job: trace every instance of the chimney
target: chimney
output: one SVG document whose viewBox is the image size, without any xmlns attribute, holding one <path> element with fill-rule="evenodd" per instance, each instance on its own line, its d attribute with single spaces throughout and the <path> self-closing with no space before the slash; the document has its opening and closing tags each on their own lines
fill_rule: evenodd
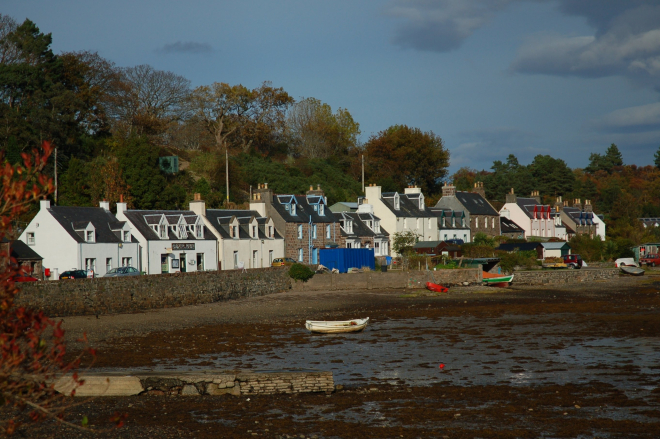
<svg viewBox="0 0 660 439">
<path fill-rule="evenodd" d="M 365 187 L 365 198 L 374 202 L 374 200 L 380 200 L 381 198 L 381 186 L 376 186 L 375 184 L 371 184 L 367 187 Z"/>
<path fill-rule="evenodd" d="M 50 200 L 44 199 L 42 200 L 40 200 L 40 210 L 43 210 L 48 209 L 51 207 Z"/>
<path fill-rule="evenodd" d="M 308 195 L 325 196 L 324 192 L 321 188 L 320 183 L 315 191 L 312 184 L 310 187 L 309 191 L 307 191 L 306 195 Z"/>
<path fill-rule="evenodd" d="M 123 214 L 127 209 L 127 203 L 123 202 L 123 196 L 121 196 L 120 200 L 121 201 L 117 203 L 117 212 L 116 216 L 119 218 L 123 218 Z"/>
<path fill-rule="evenodd" d="M 257 197 L 255 201 L 259 201 L 269 206 L 272 202 L 273 192 L 272 194 L 272 189 L 268 189 L 268 183 L 264 183 L 262 184 L 258 184 L 258 188 L 253 191 L 253 199 L 255 195 Z M 264 208 L 264 216 L 268 216 L 265 213 L 265 206 Z M 251 207 L 249 208 L 252 210 L 258 210 Z M 253 200 L 249 201 L 252 205 Z"/>
<path fill-rule="evenodd" d="M 483 182 L 475 182 L 474 185 L 473 192 L 478 194 L 482 196 L 485 200 L 486 198 L 485 191 L 484 187 Z"/>
<path fill-rule="evenodd" d="M 517 198 L 514 192 L 514 188 L 511 188 L 509 193 L 506 194 L 506 204 L 511 203 L 515 204 L 517 202 Z"/>
<path fill-rule="evenodd" d="M 510 219 L 510 211 L 507 209 L 502 209 L 500 212 L 500 216 L 505 218 Z"/>
<path fill-rule="evenodd" d="M 554 206 L 557 212 L 558 212 L 562 211 L 564 204 L 562 200 L 562 196 L 558 196 L 557 198 L 556 196 L 556 201 Z"/>
<path fill-rule="evenodd" d="M 369 204 L 368 204 L 366 199 L 364 199 L 362 204 L 359 205 L 357 211 L 359 213 L 369 213 L 373 214 L 374 213 L 373 209 L 373 205 Z"/>
<path fill-rule="evenodd" d="M 204 217 L 206 216 L 206 209 L 205 202 L 201 198 L 201 193 L 194 193 L 193 200 L 189 204 L 189 210 L 193 211 L 197 215 Z"/>
<path fill-rule="evenodd" d="M 593 212 L 593 207 L 591 204 L 590 200 L 585 200 L 584 209 L 585 212 Z"/>
<path fill-rule="evenodd" d="M 531 198 L 533 198 L 536 200 L 537 204 L 541 204 L 541 198 L 538 190 L 533 190 L 531 194 Z"/>
<path fill-rule="evenodd" d="M 404 189 L 404 193 L 406 194 L 410 194 L 421 193 L 421 188 L 415 186 L 409 185 L 408 187 Z"/>
<path fill-rule="evenodd" d="M 106 200 L 104 200 L 99 203 L 100 207 L 104 209 L 109 211 L 110 209 L 110 202 Z"/>
<path fill-rule="evenodd" d="M 568 200 L 564 200 L 563 203 L 563 207 L 569 207 L 569 202 Z"/>
<path fill-rule="evenodd" d="M 579 199 L 574 199 L 573 207 L 579 209 L 581 212 L 582 208 L 581 199 L 577 198 Z"/>
<path fill-rule="evenodd" d="M 455 197 L 456 195 L 456 188 L 450 183 L 445 182 L 443 187 L 442 190 L 442 197 Z"/>
<path fill-rule="evenodd" d="M 258 212 L 261 218 L 267 216 L 266 211 L 266 205 L 265 201 L 261 199 L 262 192 L 258 192 L 253 194 L 253 196 L 249 204 L 249 209 Z M 260 187 L 259 189 L 264 189 Z"/>
</svg>

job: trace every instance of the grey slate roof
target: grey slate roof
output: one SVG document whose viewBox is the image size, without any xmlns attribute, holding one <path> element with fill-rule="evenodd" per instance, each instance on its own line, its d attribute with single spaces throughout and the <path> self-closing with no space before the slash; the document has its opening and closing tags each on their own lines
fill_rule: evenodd
<svg viewBox="0 0 660 439">
<path fill-rule="evenodd" d="M 119 243 L 123 241 L 112 230 L 110 226 L 118 221 L 108 210 L 98 207 L 51 206 L 48 211 L 75 240 L 80 243 L 84 243 L 85 239 L 74 229 L 86 228 L 87 224 L 91 222 L 95 229 L 95 242 L 102 243 Z"/>
<path fill-rule="evenodd" d="M 510 219 L 505 217 L 501 217 L 500 219 L 501 225 L 501 232 L 504 233 L 509 233 L 524 232 L 524 229 L 520 227 L 517 223 Z"/>
<path fill-rule="evenodd" d="M 533 218 L 534 206 L 539 206 L 548 207 L 548 205 L 541 204 L 534 198 L 516 197 L 516 203 L 523 211 L 529 218 Z"/>
<path fill-rule="evenodd" d="M 473 215 L 486 215 L 499 216 L 499 213 L 479 194 L 470 192 L 456 191 L 456 197 L 469 213 Z"/>
<path fill-rule="evenodd" d="M 291 223 L 309 223 L 311 217 L 311 222 L 316 223 L 333 223 L 338 221 L 338 217 L 329 209 L 327 205 L 324 205 L 324 215 L 322 216 L 314 210 L 312 205 L 308 204 L 307 196 L 279 195 L 273 195 L 272 206 L 284 221 Z M 284 204 L 280 203 L 279 199 L 288 200 L 294 197 L 297 202 L 296 215 L 291 215 L 286 209 Z"/>
<path fill-rule="evenodd" d="M 561 249 L 567 246 L 570 250 L 570 245 L 566 242 L 542 242 L 541 245 L 547 250 L 551 250 Z"/>
<path fill-rule="evenodd" d="M 381 193 L 381 199 L 386 206 L 394 213 L 396 217 L 413 218 L 420 218 L 435 217 L 426 207 L 424 209 L 420 209 L 417 200 L 411 202 L 411 198 L 419 198 L 419 194 L 399 194 L 399 210 L 395 209 L 394 197 L 396 193 L 394 192 Z"/>
<path fill-rule="evenodd" d="M 150 224 L 158 224 L 161 215 L 165 215 L 171 226 L 177 224 L 178 219 L 181 215 L 188 216 L 196 216 L 195 212 L 189 211 L 143 210 L 126 210 L 124 214 L 134 228 L 136 229 L 148 240 L 161 241 L 158 235 L 150 226 Z M 185 241 L 196 240 L 217 240 L 212 232 L 204 226 L 204 237 L 200 239 L 196 237 L 193 233 L 188 233 L 187 238 L 180 239 L 173 233 L 172 233 L 168 225 L 168 240 L 175 240 Z M 154 215 L 158 217 L 156 221 Z"/>
<path fill-rule="evenodd" d="M 363 220 L 371 220 L 372 218 L 370 214 L 365 213 L 347 212 L 337 214 L 338 218 L 342 215 L 353 220 L 353 233 L 351 234 L 346 233 L 342 227 L 341 232 L 342 236 L 351 237 L 377 237 L 384 238 L 389 237 L 389 233 L 381 226 L 380 230 L 382 233 L 376 233 L 363 222 Z M 373 216 L 376 221 L 380 219 L 377 217 Z"/>
<path fill-rule="evenodd" d="M 224 239 L 232 239 L 229 230 L 229 224 L 232 218 L 237 217 L 239 224 L 239 239 L 251 239 L 250 232 L 247 228 L 252 217 L 255 217 L 259 225 L 258 230 L 259 239 L 282 239 L 282 237 L 273 226 L 274 238 L 267 238 L 265 228 L 267 218 L 261 217 L 257 211 L 253 210 L 221 209 L 206 209 L 206 217 L 212 225 Z"/>
<path fill-rule="evenodd" d="M 22 241 L 18 240 L 13 240 L 15 241 L 10 241 L 10 255 L 18 260 L 42 260 L 44 259 L 29 246 Z"/>
<path fill-rule="evenodd" d="M 461 218 L 464 216 L 462 211 L 453 211 L 452 209 L 437 207 L 429 207 L 428 209 L 434 216 L 438 217 L 438 228 L 443 230 L 447 229 L 460 230 L 468 230 L 469 226 L 466 224 L 465 226 L 461 225 Z M 454 227 L 451 220 L 453 214 L 457 214 L 453 217 L 456 219 Z M 443 216 L 447 219 L 443 227 L 441 219 Z"/>
</svg>

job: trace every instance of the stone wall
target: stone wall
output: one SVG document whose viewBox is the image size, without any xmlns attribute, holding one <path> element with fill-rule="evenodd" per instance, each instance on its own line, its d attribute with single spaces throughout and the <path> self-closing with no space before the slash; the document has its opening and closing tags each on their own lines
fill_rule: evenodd
<svg viewBox="0 0 660 439">
<path fill-rule="evenodd" d="M 83 279 L 24 283 L 16 301 L 19 305 L 43 310 L 48 316 L 92 315 L 133 312 L 151 309 L 193 305 L 246 297 L 260 296 L 284 291 L 290 289 L 290 280 L 287 269 L 273 268 L 262 269 L 213 271 L 188 273 L 180 273 L 112 278 Z"/>
<path fill-rule="evenodd" d="M 515 271 L 514 276 L 513 285 L 538 285 L 561 284 L 586 282 L 611 279 L 618 276 L 620 272 L 618 268 L 604 268 L 602 269 L 546 270 L 522 271 Z"/>
<path fill-rule="evenodd" d="M 354 290 L 424 288 L 427 281 L 447 286 L 459 284 L 466 282 L 473 284 L 482 282 L 482 270 L 476 269 L 462 269 L 427 271 L 404 271 L 370 272 L 343 274 L 318 274 L 306 282 L 292 282 L 292 289 L 299 291 L 342 290 Z"/>
</svg>

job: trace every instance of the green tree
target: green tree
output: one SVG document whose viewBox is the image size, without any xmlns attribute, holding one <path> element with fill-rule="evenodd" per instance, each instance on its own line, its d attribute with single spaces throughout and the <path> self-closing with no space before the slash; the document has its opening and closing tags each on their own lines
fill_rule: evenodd
<svg viewBox="0 0 660 439">
<path fill-rule="evenodd" d="M 440 192 L 442 179 L 447 175 L 447 168 L 449 164 L 449 151 L 445 149 L 444 143 L 441 138 L 430 131 L 425 133 L 418 128 L 413 128 L 403 125 L 395 125 L 371 137 L 365 145 L 368 178 L 380 182 L 389 178 L 394 179 L 399 191 L 408 185 L 417 185 L 425 194 L 435 194 Z"/>
<path fill-rule="evenodd" d="M 558 195 L 562 196 L 572 192 L 575 186 L 575 177 L 572 171 L 563 160 L 554 158 L 548 155 L 537 155 L 529 167 L 537 186 L 535 190 L 539 190 L 541 194 L 554 196 Z"/>
<path fill-rule="evenodd" d="M 126 145 L 118 149 L 117 155 L 124 180 L 128 186 L 130 193 L 133 198 L 136 209 L 153 209 L 157 207 L 164 191 L 167 186 L 167 182 L 160 170 L 158 159 L 159 155 L 158 148 L 149 144 L 144 137 L 132 137 Z"/>
<path fill-rule="evenodd" d="M 393 234 L 392 250 L 396 253 L 400 255 L 408 255 L 414 252 L 413 247 L 418 241 L 421 236 L 411 230 L 403 232 L 397 232 Z"/>
<path fill-rule="evenodd" d="M 593 153 L 591 154 L 589 159 L 590 161 L 589 165 L 585 168 L 585 171 L 592 174 L 599 171 L 604 171 L 611 174 L 615 167 L 623 166 L 623 162 L 622 155 L 616 144 L 611 144 L 604 155 Z"/>
<path fill-rule="evenodd" d="M 660 146 L 656 152 L 655 151 L 654 158 L 654 163 L 656 167 L 660 169 Z"/>
</svg>

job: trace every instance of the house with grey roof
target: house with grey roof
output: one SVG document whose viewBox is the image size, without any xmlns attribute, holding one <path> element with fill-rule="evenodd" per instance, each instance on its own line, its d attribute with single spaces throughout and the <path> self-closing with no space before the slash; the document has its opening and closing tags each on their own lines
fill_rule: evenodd
<svg viewBox="0 0 660 439">
<path fill-rule="evenodd" d="M 434 207 L 448 209 L 454 211 L 464 212 L 466 223 L 469 227 L 472 240 L 477 233 L 483 233 L 488 236 L 493 237 L 501 235 L 500 215 L 486 199 L 483 182 L 476 182 L 474 188 L 473 192 L 457 191 L 455 186 L 450 183 L 445 183 L 442 196 Z"/>
<path fill-rule="evenodd" d="M 459 239 L 466 243 L 471 242 L 471 231 L 464 211 L 455 211 L 451 209 L 436 207 L 430 207 L 429 211 L 438 217 L 438 228 L 439 240 L 443 241 Z"/>
<path fill-rule="evenodd" d="M 360 204 L 356 212 L 346 212 L 336 213 L 341 227 L 340 247 L 345 248 L 373 248 L 375 256 L 389 256 L 389 233 L 382 227 L 380 218 L 374 215 L 372 204 Z"/>
<path fill-rule="evenodd" d="M 524 229 L 526 237 L 537 237 L 549 239 L 557 236 L 555 228 L 559 220 L 554 213 L 552 206 L 542 203 L 540 195 L 538 191 L 532 191 L 531 197 L 518 197 L 512 188 L 510 192 L 506 195 L 506 202 L 500 210 L 501 216 L 509 219 L 519 226 Z"/>
<path fill-rule="evenodd" d="M 109 211 L 109 203 L 105 201 L 100 203 L 99 207 L 52 206 L 49 200 L 41 200 L 39 211 L 22 233 L 19 239 L 43 258 L 43 269 L 50 269 L 53 279 L 58 279 L 61 272 L 73 269 L 84 269 L 93 271 L 95 276 L 102 276 L 113 268 L 120 266 L 132 266 L 141 270 L 141 258 L 139 242 L 134 237 L 133 230 L 127 222 L 119 220 Z"/>
<path fill-rule="evenodd" d="M 119 202 L 117 206 L 117 219 L 130 225 L 132 233 L 140 245 L 141 270 L 149 274 L 218 270 L 218 254 L 217 247 L 218 243 L 214 234 L 206 226 L 202 217 L 191 210 L 184 211 L 166 210 L 128 210 L 125 202 Z"/>
<path fill-rule="evenodd" d="M 201 216 L 206 226 L 215 236 L 218 242 L 218 251 L 219 269 L 224 270 L 261 268 L 270 267 L 274 259 L 284 257 L 284 239 L 277 231 L 272 218 L 264 216 L 256 210 L 220 209 L 207 209 L 199 194 L 194 194 L 194 200 L 190 202 L 190 210 Z"/>
<path fill-rule="evenodd" d="M 410 232 L 415 233 L 420 241 L 427 241 L 438 240 L 438 217 L 426 207 L 425 198 L 420 188 L 411 186 L 405 188 L 404 193 L 394 192 L 382 192 L 381 187 L 376 185 L 369 185 L 365 190 L 365 198 L 361 200 L 363 204 L 373 205 L 373 212 L 380 220 L 381 225 L 390 233 L 390 251 L 393 256 L 398 256 L 391 248 L 395 233 Z"/>
<path fill-rule="evenodd" d="M 501 235 L 509 238 L 520 239 L 525 239 L 525 230 L 508 217 L 502 216 L 500 217 L 501 229 Z"/>
<path fill-rule="evenodd" d="M 561 197 L 558 197 L 556 205 L 556 209 L 567 231 L 567 240 L 576 235 L 587 235 L 591 237 L 598 235 L 604 240 L 605 238 L 605 224 L 594 212 L 590 200 L 585 200 L 583 205 L 580 199 L 573 199 L 573 205 L 569 206 L 568 200 L 562 203 Z"/>
</svg>

